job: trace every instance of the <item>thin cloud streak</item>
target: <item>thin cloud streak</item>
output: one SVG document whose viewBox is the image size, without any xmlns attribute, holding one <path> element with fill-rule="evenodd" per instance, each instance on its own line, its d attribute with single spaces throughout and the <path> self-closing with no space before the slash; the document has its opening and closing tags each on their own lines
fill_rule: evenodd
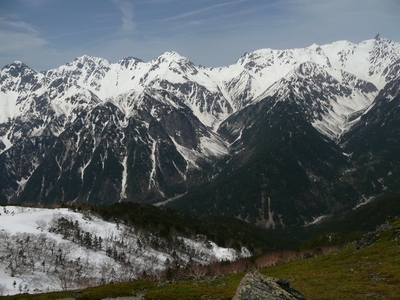
<svg viewBox="0 0 400 300">
<path fill-rule="evenodd" d="M 0 23 L 2 24 L 2 28 L 0 28 L 0 40 L 5 42 L 0 43 L 0 56 L 8 57 L 11 53 L 24 53 L 28 49 L 33 48 L 42 47 L 48 44 L 46 40 L 40 37 L 39 31 L 35 29 L 32 25 L 22 21 L 17 20 L 17 21 L 10 19 L 6 17 L 0 17 Z"/>
<path fill-rule="evenodd" d="M 4 17 L 0 17 L 0 24 L 4 25 L 1 27 L 7 27 L 12 31 L 25 32 L 33 34 L 39 34 L 38 30 L 35 29 L 32 25 L 27 23 L 23 21 L 18 20 L 16 21 L 8 19 L 10 18 Z M 0 31 L 6 30 L 0 28 Z"/>
<path fill-rule="evenodd" d="M 126 0 L 112 0 L 112 2 L 122 13 L 122 31 L 127 32 L 132 32 L 135 30 L 136 26 L 135 22 L 133 21 L 134 13 L 134 8 L 131 2 L 130 2 Z"/>
<path fill-rule="evenodd" d="M 237 0 L 239 1 L 234 1 L 232 2 L 214 5 L 206 7 L 201 9 L 195 10 L 180 14 L 177 15 L 169 18 L 162 19 L 162 21 L 170 21 L 182 19 L 190 17 L 201 14 L 208 11 L 218 8 L 223 7 L 234 5 L 236 4 L 245 2 L 247 0 Z"/>
</svg>

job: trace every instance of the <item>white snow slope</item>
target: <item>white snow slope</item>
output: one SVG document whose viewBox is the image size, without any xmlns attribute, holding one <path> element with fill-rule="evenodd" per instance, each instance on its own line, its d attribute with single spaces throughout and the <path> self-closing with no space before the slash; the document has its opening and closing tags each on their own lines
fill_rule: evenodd
<svg viewBox="0 0 400 300">
<path fill-rule="evenodd" d="M 64 209 L 46 209 L 10 206 L 0 207 L 0 290 L 5 295 L 13 295 L 26 292 L 35 293 L 79 288 L 113 282 L 135 280 L 145 271 L 147 275 L 155 277 L 159 276 L 161 271 L 175 263 L 183 267 L 190 261 L 201 264 L 207 264 L 213 261 L 232 260 L 251 254 L 244 248 L 240 254 L 232 249 L 219 247 L 211 241 L 207 241 L 204 237 L 190 239 L 177 236 L 173 242 L 174 248 L 156 248 L 152 246 L 160 240 L 155 236 L 146 236 L 139 230 L 119 224 L 106 222 L 87 213 L 82 214 Z"/>
</svg>

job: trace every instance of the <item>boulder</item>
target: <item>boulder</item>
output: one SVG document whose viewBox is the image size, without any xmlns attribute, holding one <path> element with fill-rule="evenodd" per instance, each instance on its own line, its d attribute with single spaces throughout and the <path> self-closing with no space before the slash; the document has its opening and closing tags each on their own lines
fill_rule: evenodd
<svg viewBox="0 0 400 300">
<path fill-rule="evenodd" d="M 256 271 L 247 273 L 240 283 L 238 287 L 235 295 L 231 300 L 251 300 L 255 299 L 260 300 L 308 300 L 302 294 L 290 286 L 290 284 L 287 280 L 283 279 L 273 278 L 264 276 Z"/>
</svg>

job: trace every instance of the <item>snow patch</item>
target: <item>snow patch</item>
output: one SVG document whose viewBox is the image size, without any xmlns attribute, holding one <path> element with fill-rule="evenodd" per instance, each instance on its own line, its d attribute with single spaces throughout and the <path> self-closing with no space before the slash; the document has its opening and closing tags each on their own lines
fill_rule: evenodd
<svg viewBox="0 0 400 300">
<path fill-rule="evenodd" d="M 148 190 L 150 190 L 152 186 L 156 187 L 156 183 L 155 179 L 157 162 L 156 159 L 156 153 L 157 141 L 155 140 L 153 140 L 150 159 L 151 157 L 152 168 L 150 173 L 149 180 Z"/>
<path fill-rule="evenodd" d="M 309 222 L 305 222 L 305 225 L 302 225 L 305 227 L 318 224 L 323 220 L 329 216 L 327 215 L 320 215 L 322 216 L 315 217 L 314 216 L 313 221 Z"/>
<path fill-rule="evenodd" d="M 178 195 L 175 196 L 166 200 L 166 201 L 159 202 L 154 204 L 153 205 L 157 207 L 163 206 L 176 200 L 182 197 L 188 193 L 186 191 L 185 193 Z"/>
<path fill-rule="evenodd" d="M 126 156 L 125 156 L 122 162 L 123 169 L 122 174 L 121 190 L 120 197 L 120 201 L 127 198 L 126 192 L 127 182 L 127 161 L 128 157 Z"/>
<path fill-rule="evenodd" d="M 203 136 L 201 137 L 200 138 L 200 148 L 202 153 L 207 156 L 213 156 L 218 157 L 226 155 L 230 152 L 228 148 L 223 142 L 218 139 L 214 139 L 210 137 Z"/>
<path fill-rule="evenodd" d="M 358 209 L 360 207 L 372 202 L 372 201 L 376 199 L 377 198 L 373 196 L 368 198 L 367 198 L 363 195 L 361 200 L 360 200 L 359 204 L 358 204 L 352 209 L 354 210 Z"/>
<path fill-rule="evenodd" d="M 18 112 L 17 105 L 17 100 L 20 94 L 16 91 L 7 91 L 6 93 L 2 91 L 0 91 L 0 103 L 2 107 L 1 106 L 0 113 L 0 124 L 5 123 L 15 118 Z"/>
</svg>

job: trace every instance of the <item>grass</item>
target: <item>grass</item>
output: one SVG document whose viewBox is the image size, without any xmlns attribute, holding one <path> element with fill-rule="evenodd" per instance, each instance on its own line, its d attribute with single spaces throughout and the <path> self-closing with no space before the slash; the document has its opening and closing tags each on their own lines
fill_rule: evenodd
<svg viewBox="0 0 400 300">
<path fill-rule="evenodd" d="M 359 250 L 355 249 L 354 244 L 350 244 L 339 251 L 316 257 L 294 261 L 260 270 L 263 275 L 287 278 L 292 282 L 292 286 L 310 299 L 322 300 L 327 299 L 399 299 L 400 291 L 400 218 L 392 218 L 393 230 L 382 233 L 375 243 Z M 90 288 L 79 291 L 70 291 L 37 295 L 20 295 L 5 297 L 5 299 L 52 299 L 72 297 L 78 299 L 101 299 L 109 297 L 131 296 L 135 294 L 143 294 L 148 299 L 230 299 L 234 296 L 237 286 L 245 273 L 238 273 L 207 280 L 184 280 L 164 283 L 151 281 L 138 281 L 126 283 L 113 284 Z"/>
<path fill-rule="evenodd" d="M 300 260 L 262 270 L 261 273 L 268 276 L 281 277 L 285 277 L 292 280 L 292 285 L 310 299 L 372 299 L 376 298 L 395 299 L 399 299 L 400 295 L 400 239 L 394 236 L 395 230 L 399 230 L 400 226 L 400 221 L 396 218 L 393 222 L 394 230 L 387 233 L 383 233 L 378 241 L 372 245 L 356 251 L 352 243 L 340 251 L 306 260 Z"/>
<path fill-rule="evenodd" d="M 48 299 L 71 298 L 92 300 L 101 299 L 108 297 L 120 297 L 144 294 L 146 299 L 184 300 L 189 299 L 230 299 L 234 296 L 236 289 L 245 273 L 239 273 L 211 280 L 184 280 L 168 283 L 164 283 L 149 281 L 138 281 L 127 283 L 110 284 L 98 287 L 89 288 L 79 291 L 70 291 L 50 293 L 38 295 L 29 295 L 27 294 L 4 297 L 4 299 L 19 299 L 17 300 L 32 299 L 43 300 Z"/>
</svg>

